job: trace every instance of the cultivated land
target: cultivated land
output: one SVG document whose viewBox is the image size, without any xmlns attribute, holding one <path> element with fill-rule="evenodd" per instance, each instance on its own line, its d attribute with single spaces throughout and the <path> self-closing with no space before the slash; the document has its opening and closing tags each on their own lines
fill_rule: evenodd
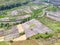
<svg viewBox="0 0 60 45">
<path fill-rule="evenodd" d="M 3 36 L 7 36 L 6 40 L 10 35 L 10 38 L 8 39 L 11 39 L 8 43 L 7 41 L 6 43 L 5 39 L 4 41 L 0 41 L 0 45 L 10 45 L 8 44 L 14 45 L 18 45 L 16 44 L 21 45 L 60 45 L 60 34 L 59 36 L 60 32 L 60 21 L 56 21 L 55 19 L 52 19 L 46 16 L 47 15 L 47 11 L 53 12 L 57 12 L 60 11 L 60 7 L 57 7 L 53 5 L 49 4 L 50 5 L 42 4 L 33 4 L 31 1 L 31 0 L 30 1 L 30 2 L 27 0 L 21 1 L 23 0 L 17 0 L 19 1 L 15 0 L 7 0 L 9 1 L 5 0 L 0 0 L 1 4 L 0 2 L 0 11 L 1 9 L 0 14 L 0 28 L 3 28 L 4 31 L 4 35 L 6 33 L 6 35 Z M 44 25 L 53 31 L 53 33 L 51 34 L 47 33 L 43 34 L 39 34 L 39 33 L 35 35 L 34 35 L 31 37 L 26 39 L 26 34 L 25 33 L 29 33 L 30 32 L 26 32 L 24 33 L 24 29 L 22 29 L 26 27 L 27 30 L 28 30 L 27 26 L 28 28 L 29 26 L 30 25 L 24 25 L 25 27 L 22 26 L 23 24 L 28 22 L 33 19 L 36 19 L 37 20 Z M 36 30 L 35 29 L 38 29 L 36 28 L 34 29 L 33 26 L 34 28 L 35 24 L 31 24 L 30 26 L 29 30 L 31 27 L 31 31 L 32 31 L 32 27 L 36 32 Z M 17 38 L 16 39 L 14 38 L 12 37 L 15 36 L 17 35 L 19 37 Z M 17 26 L 17 28 L 12 28 L 16 26 Z M 23 40 L 24 39 L 27 41 L 20 41 Z M 33 20 L 32 22 L 34 23 Z M 3 6 L 3 10 L 2 8 Z M 12 40 L 11 38 L 13 38 Z M 20 38 L 21 40 L 19 40 Z M 27 1 L 29 2 L 26 2 Z M 28 5 L 25 5 L 26 4 Z M 18 31 L 15 31 L 16 30 Z M 13 33 L 13 36 L 12 35 Z M 16 41 L 18 42 L 15 42 Z M 18 35 L 19 34 L 19 36 Z"/>
</svg>

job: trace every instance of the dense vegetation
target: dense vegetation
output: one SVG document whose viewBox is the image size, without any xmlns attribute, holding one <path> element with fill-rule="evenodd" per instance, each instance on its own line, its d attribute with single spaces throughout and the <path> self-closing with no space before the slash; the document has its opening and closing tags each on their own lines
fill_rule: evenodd
<svg viewBox="0 0 60 45">
<path fill-rule="evenodd" d="M 8 5 L 8 6 L 12 4 L 13 4 L 22 3 L 20 4 L 27 2 L 29 0 L 22 0 L 24 1 L 20 0 L 0 0 L 0 6 L 4 6 Z"/>
<path fill-rule="evenodd" d="M 26 5 L 31 1 L 33 0 L 22 0 L 24 1 L 20 0 L 0 0 L 0 10 L 5 10 L 9 9 L 20 6 L 25 5 Z"/>
<path fill-rule="evenodd" d="M 53 36 L 53 34 L 46 33 L 44 34 L 39 34 L 39 33 L 27 39 L 40 39 L 41 38 L 46 39 Z"/>
</svg>

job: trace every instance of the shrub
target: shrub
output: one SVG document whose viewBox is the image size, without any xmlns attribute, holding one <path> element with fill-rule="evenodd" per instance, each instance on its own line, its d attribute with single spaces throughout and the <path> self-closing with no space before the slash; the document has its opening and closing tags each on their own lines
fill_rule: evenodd
<svg viewBox="0 0 60 45">
<path fill-rule="evenodd" d="M 37 39 L 41 38 L 46 39 L 53 36 L 53 34 L 47 34 L 49 33 L 43 34 L 39 34 L 39 33 L 27 39 Z"/>
</svg>

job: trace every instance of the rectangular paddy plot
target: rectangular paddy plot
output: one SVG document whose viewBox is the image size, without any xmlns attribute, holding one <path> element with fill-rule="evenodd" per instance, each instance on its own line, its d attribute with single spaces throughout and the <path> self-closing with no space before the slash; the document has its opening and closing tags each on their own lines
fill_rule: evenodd
<svg viewBox="0 0 60 45">
<path fill-rule="evenodd" d="M 18 38 L 19 37 L 19 33 L 17 27 L 16 26 L 12 28 L 12 29 L 5 32 L 5 40 L 7 41 L 11 40 L 15 38 Z"/>
<path fill-rule="evenodd" d="M 46 32 L 51 33 L 53 31 L 38 21 L 34 19 L 31 20 L 22 24 L 22 26 L 25 32 L 27 38 L 28 38 L 39 33 L 45 34 Z"/>
</svg>

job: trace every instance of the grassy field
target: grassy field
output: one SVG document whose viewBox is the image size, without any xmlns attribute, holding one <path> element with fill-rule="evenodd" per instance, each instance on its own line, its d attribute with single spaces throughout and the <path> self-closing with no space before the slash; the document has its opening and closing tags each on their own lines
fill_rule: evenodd
<svg viewBox="0 0 60 45">
<path fill-rule="evenodd" d="M 0 18 L 4 18 L 4 16 L 0 16 Z"/>
<path fill-rule="evenodd" d="M 7 42 L 3 41 L 4 42 L 0 42 L 0 45 L 9 45 Z"/>
<path fill-rule="evenodd" d="M 57 6 L 50 5 L 47 9 L 47 11 L 55 11 L 53 12 L 57 11 L 60 11 L 60 8 L 55 7 Z"/>
<path fill-rule="evenodd" d="M 38 19 L 41 23 L 52 29 L 52 30 L 56 32 L 60 32 L 60 22 L 55 21 L 46 17 L 41 17 L 43 18 Z"/>
</svg>

